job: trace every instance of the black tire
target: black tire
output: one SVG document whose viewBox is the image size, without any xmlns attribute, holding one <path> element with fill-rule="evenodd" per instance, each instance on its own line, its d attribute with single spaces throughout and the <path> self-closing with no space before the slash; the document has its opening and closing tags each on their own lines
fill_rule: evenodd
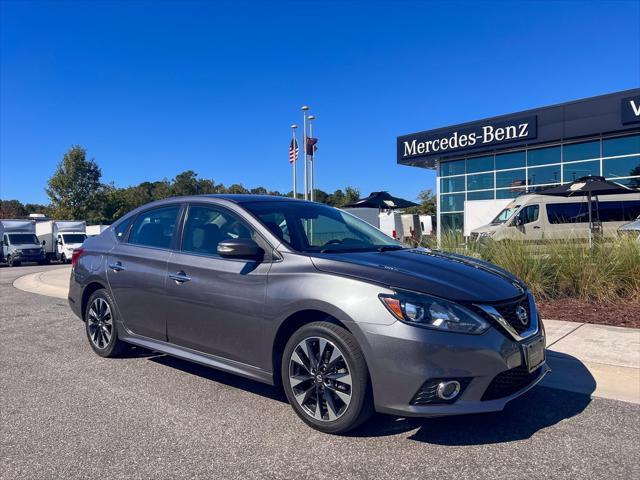
<svg viewBox="0 0 640 480">
<path fill-rule="evenodd" d="M 281 361 L 281 376 L 284 391 L 290 404 L 299 417 L 312 428 L 329 434 L 341 434 L 357 427 L 369 419 L 373 412 L 373 401 L 371 392 L 370 379 L 364 356 L 356 340 L 351 333 L 339 326 L 328 322 L 314 322 L 303 326 L 293 333 L 286 344 Z M 294 352 L 305 339 L 310 339 L 312 347 L 316 342 L 315 338 L 327 340 L 331 345 L 330 349 L 337 347 L 344 358 L 346 368 L 341 369 L 347 371 L 351 379 L 349 403 L 342 406 L 343 409 L 333 421 L 328 414 L 328 401 L 324 395 L 329 394 L 332 398 L 331 404 L 335 407 L 336 399 L 335 388 L 325 387 L 321 380 L 318 388 L 322 388 L 322 396 L 317 398 L 325 398 L 321 407 L 319 401 L 316 405 L 316 410 L 320 408 L 320 416 L 327 418 L 318 419 L 300 404 L 296 398 L 290 377 Z M 312 383 L 312 388 L 316 388 L 317 383 Z M 316 382 L 315 378 L 306 381 Z M 302 391 L 306 390 L 307 383 Z M 325 357 L 329 356 L 328 352 Z"/>
<path fill-rule="evenodd" d="M 116 324 L 117 317 L 113 301 L 106 289 L 98 289 L 90 296 L 84 313 L 85 329 L 88 341 L 91 347 L 95 353 L 102 357 L 111 358 L 119 356 L 129 349 L 129 345 L 119 339 Z M 102 307 L 105 302 L 108 307 L 110 320 L 110 335 L 107 342 L 107 336 L 105 332 L 109 329 L 109 325 L 106 319 L 107 315 L 102 315 Z M 98 317 L 103 317 L 101 324 Z"/>
<path fill-rule="evenodd" d="M 63 264 L 67 264 L 68 263 L 66 255 L 63 253 L 60 260 Z"/>
<path fill-rule="evenodd" d="M 16 260 L 11 256 L 8 256 L 7 259 L 9 266 L 14 267 L 19 267 L 21 264 L 21 262 Z"/>
</svg>

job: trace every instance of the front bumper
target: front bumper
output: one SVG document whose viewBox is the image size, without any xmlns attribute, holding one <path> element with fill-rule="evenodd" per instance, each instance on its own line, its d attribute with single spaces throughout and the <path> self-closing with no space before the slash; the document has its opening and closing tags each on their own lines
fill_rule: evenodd
<svg viewBox="0 0 640 480">
<path fill-rule="evenodd" d="M 18 253 L 14 254 L 14 258 L 16 261 L 25 262 L 43 262 L 45 259 L 45 255 L 41 252 L 37 254 L 28 254 L 20 252 L 21 253 Z"/>
<path fill-rule="evenodd" d="M 521 345 L 544 337 L 544 328 L 540 328 L 536 334 L 519 343 L 511 339 L 494 327 L 479 335 L 468 335 L 424 329 L 398 322 L 391 325 L 360 325 L 360 343 L 364 350 L 371 377 L 376 411 L 402 416 L 436 416 L 500 411 L 511 400 L 519 396 L 537 384 L 550 371 L 545 361 L 524 385 L 520 384 L 517 391 L 510 392 L 503 397 L 489 400 L 482 400 L 493 379 L 505 371 L 524 367 L 524 359 Z M 465 388 L 453 404 L 439 403 L 425 405 L 414 405 L 412 401 L 425 382 L 431 379 L 455 379 L 460 378 L 470 379 Z"/>
</svg>

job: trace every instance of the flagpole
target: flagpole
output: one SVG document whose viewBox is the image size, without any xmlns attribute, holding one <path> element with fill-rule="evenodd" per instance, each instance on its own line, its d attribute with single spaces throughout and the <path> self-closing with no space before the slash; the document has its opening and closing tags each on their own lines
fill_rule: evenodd
<svg viewBox="0 0 640 480">
<path fill-rule="evenodd" d="M 303 143 L 302 147 L 304 154 L 303 158 L 304 160 L 304 200 L 308 200 L 308 185 L 307 162 L 306 146 L 307 132 L 306 128 L 307 120 L 307 112 L 310 108 L 306 105 L 301 107 L 303 114 Z"/>
<path fill-rule="evenodd" d="M 315 147 L 313 144 L 311 148 L 310 159 L 310 199 L 313 203 L 314 199 L 314 151 Z M 314 114 L 308 117 L 309 121 L 309 137 L 313 140 L 313 121 L 315 118 Z"/>
<path fill-rule="evenodd" d="M 293 153 L 293 198 L 297 200 L 297 166 L 296 168 L 297 160 L 297 156 L 296 152 L 297 142 L 296 133 L 297 125 L 292 123 L 291 127 L 292 131 Z"/>
</svg>

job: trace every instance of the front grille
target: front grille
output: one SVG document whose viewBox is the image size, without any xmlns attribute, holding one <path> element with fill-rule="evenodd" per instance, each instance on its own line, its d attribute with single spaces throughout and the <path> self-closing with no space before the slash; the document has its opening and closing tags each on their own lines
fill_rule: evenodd
<svg viewBox="0 0 640 480">
<path fill-rule="evenodd" d="M 40 250 L 38 249 L 23 249 L 22 252 L 22 254 L 27 255 L 35 255 L 40 253 Z"/>
<path fill-rule="evenodd" d="M 493 400 L 509 396 L 521 390 L 529 385 L 540 375 L 542 366 L 530 373 L 527 367 L 523 365 L 518 367 L 505 371 L 497 375 L 491 382 L 483 395 L 481 400 Z"/>
<path fill-rule="evenodd" d="M 502 304 L 492 305 L 519 335 L 520 334 L 527 330 L 531 324 L 531 313 L 529 303 L 527 296 L 523 296 L 523 297 L 513 302 Z M 526 322 L 521 321 L 518 315 L 518 311 L 521 307 L 526 313 Z"/>
<path fill-rule="evenodd" d="M 411 401 L 411 405 L 449 404 L 455 402 L 462 394 L 472 379 L 469 377 L 464 377 L 462 378 L 446 378 L 448 379 L 440 378 L 427 380 L 416 393 Z M 437 387 L 439 383 L 446 380 L 457 380 L 460 384 L 460 391 L 458 395 L 452 399 L 448 400 L 441 399 L 437 395 Z"/>
</svg>

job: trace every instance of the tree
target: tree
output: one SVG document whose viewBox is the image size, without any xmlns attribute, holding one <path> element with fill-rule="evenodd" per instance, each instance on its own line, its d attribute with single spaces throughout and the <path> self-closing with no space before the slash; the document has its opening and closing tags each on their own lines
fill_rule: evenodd
<svg viewBox="0 0 640 480">
<path fill-rule="evenodd" d="M 250 190 L 251 195 L 252 194 L 261 195 L 266 195 L 269 193 L 267 189 L 263 187 L 258 187 Z"/>
<path fill-rule="evenodd" d="M 345 201 L 344 205 L 355 202 L 355 201 L 359 200 L 360 196 L 360 190 L 354 187 L 348 186 L 345 189 Z"/>
<path fill-rule="evenodd" d="M 199 182 L 197 178 L 197 174 L 191 170 L 187 170 L 177 175 L 173 181 L 171 188 L 172 194 L 176 196 L 189 195 L 194 195 L 199 193 L 198 190 Z"/>
<path fill-rule="evenodd" d="M 100 209 L 96 203 L 97 195 L 101 189 L 101 171 L 94 159 L 87 160 L 86 151 L 81 145 L 75 145 L 68 150 L 58 164 L 53 176 L 48 180 L 48 186 L 46 192 L 51 201 L 53 212 L 56 218 L 79 219 L 88 219 L 95 215 Z"/>
<path fill-rule="evenodd" d="M 233 194 L 246 194 L 251 193 L 247 189 L 240 184 L 233 184 L 226 189 L 228 190 L 224 193 Z"/>
<path fill-rule="evenodd" d="M 28 214 L 26 209 L 24 205 L 18 200 L 0 200 L 0 218 L 9 219 L 18 219 L 25 218 Z"/>
<path fill-rule="evenodd" d="M 433 194 L 431 189 L 427 189 L 420 192 L 418 196 L 418 200 L 420 201 L 420 205 L 416 207 L 411 207 L 405 210 L 405 213 L 427 215 L 436 215 L 437 210 L 436 207 L 436 198 Z"/>
</svg>

